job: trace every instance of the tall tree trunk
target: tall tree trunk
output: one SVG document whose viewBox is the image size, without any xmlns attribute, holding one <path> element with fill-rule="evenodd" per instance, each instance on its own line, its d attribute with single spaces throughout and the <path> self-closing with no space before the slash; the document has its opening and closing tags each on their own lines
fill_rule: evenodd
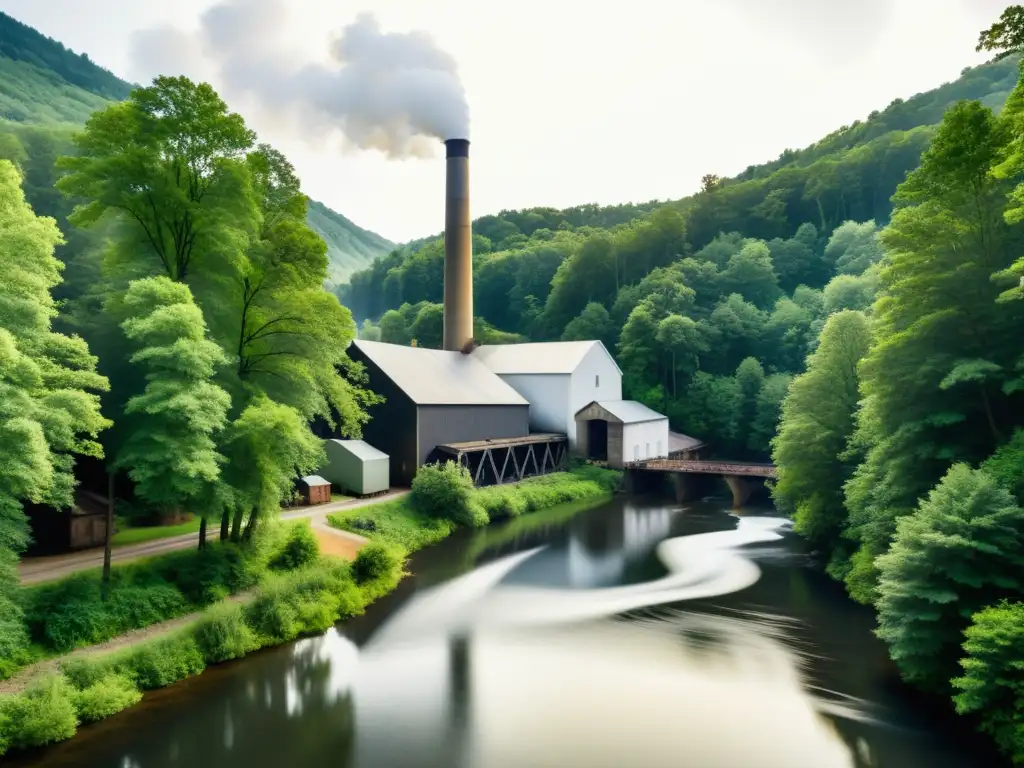
<svg viewBox="0 0 1024 768">
<path fill-rule="evenodd" d="M 115 472 L 114 468 L 108 468 L 108 497 L 104 551 L 104 558 L 102 576 L 102 597 L 105 602 L 109 594 L 111 573 L 112 543 L 114 524 L 114 498 Z"/>
<path fill-rule="evenodd" d="M 254 507 L 251 511 L 244 530 L 243 537 L 244 541 L 250 541 L 256 527 L 258 519 L 258 509 Z"/>
<path fill-rule="evenodd" d="M 231 540 L 237 543 L 241 541 L 241 529 L 244 516 L 244 509 L 240 506 L 235 509 L 234 517 L 232 523 Z"/>
<path fill-rule="evenodd" d="M 198 549 L 201 551 L 206 548 L 207 528 L 207 517 L 202 515 L 199 531 Z"/>
<path fill-rule="evenodd" d="M 986 387 L 983 384 L 980 388 L 982 401 L 986 417 L 993 439 L 994 447 L 998 447 L 1001 442 L 1001 435 L 993 415 L 991 404 Z"/>
<path fill-rule="evenodd" d="M 228 540 L 230 533 L 230 507 L 225 506 L 222 512 L 220 530 L 220 541 L 224 542 Z"/>
</svg>

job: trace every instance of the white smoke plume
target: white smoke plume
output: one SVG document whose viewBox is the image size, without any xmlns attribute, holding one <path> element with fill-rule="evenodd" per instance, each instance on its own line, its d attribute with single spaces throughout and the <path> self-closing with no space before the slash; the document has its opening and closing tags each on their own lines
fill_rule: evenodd
<svg viewBox="0 0 1024 768">
<path fill-rule="evenodd" d="M 287 0 L 225 0 L 202 15 L 199 29 L 191 34 L 168 26 L 137 33 L 133 41 L 132 60 L 139 77 L 182 74 L 209 81 L 233 105 L 242 99 L 266 120 L 288 124 L 310 142 L 323 143 L 340 133 L 350 145 L 363 149 L 378 149 L 393 158 L 432 156 L 440 140 L 469 137 L 469 109 L 455 60 L 426 33 L 415 31 L 407 33 L 384 32 L 374 15 L 365 12 L 331 38 L 327 62 L 315 60 L 313 40 L 303 51 L 290 51 L 282 34 L 289 24 Z"/>
</svg>

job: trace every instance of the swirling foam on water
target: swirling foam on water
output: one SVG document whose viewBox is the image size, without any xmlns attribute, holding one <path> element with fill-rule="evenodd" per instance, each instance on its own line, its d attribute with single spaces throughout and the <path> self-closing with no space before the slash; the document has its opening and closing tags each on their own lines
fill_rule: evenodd
<svg viewBox="0 0 1024 768">
<path fill-rule="evenodd" d="M 669 572 L 664 578 L 642 584 L 591 590 L 565 590 L 500 585 L 501 579 L 544 548 L 537 548 L 502 559 L 417 596 L 380 629 L 374 639 L 374 644 L 391 644 L 406 641 L 419 641 L 428 635 L 457 633 L 486 627 L 555 625 L 598 618 L 656 605 L 719 596 L 739 591 L 755 583 L 760 575 L 760 568 L 738 549 L 744 545 L 774 541 L 781 538 L 780 531 L 791 524 L 785 518 L 741 517 L 735 530 L 685 536 L 664 540 L 657 546 L 657 555 Z"/>
</svg>

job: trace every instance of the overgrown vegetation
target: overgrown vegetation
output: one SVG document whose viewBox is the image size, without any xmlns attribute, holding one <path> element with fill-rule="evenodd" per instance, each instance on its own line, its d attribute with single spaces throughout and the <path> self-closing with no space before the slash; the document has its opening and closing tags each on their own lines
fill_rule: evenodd
<svg viewBox="0 0 1024 768">
<path fill-rule="evenodd" d="M 453 462 L 422 467 L 414 481 L 413 492 L 400 499 L 328 516 L 331 526 L 359 534 L 385 546 L 400 557 L 448 537 L 459 525 L 473 527 L 570 502 L 607 496 L 619 488 L 622 473 L 593 466 L 582 465 L 567 472 L 527 479 L 519 483 L 479 489 L 474 488 L 466 470 Z M 416 492 L 416 484 L 422 476 L 423 480 Z M 376 553 L 366 557 L 379 557 Z"/>
<path fill-rule="evenodd" d="M 206 666 L 242 657 L 255 650 L 326 630 L 340 619 L 360 614 L 369 602 L 393 588 L 401 576 L 401 562 L 388 550 L 363 558 L 358 584 L 351 565 L 337 560 L 317 558 L 298 569 L 267 578 L 251 601 L 244 605 L 233 602 L 214 605 L 193 625 L 172 635 L 159 637 L 121 651 L 67 659 L 61 663 L 60 673 L 35 682 L 22 693 L 0 697 L 0 756 L 7 750 L 23 750 L 70 738 L 78 725 L 102 719 L 138 702 L 142 691 L 160 688 L 202 672 Z"/>
<path fill-rule="evenodd" d="M 1017 680 L 1024 663 L 1021 635 L 1024 559 L 1021 555 L 1024 399 L 1020 329 L 1024 320 L 1024 260 L 1020 259 L 1024 213 L 1024 77 L 1024 71 L 998 116 L 988 104 L 964 99 L 947 109 L 919 165 L 895 190 L 893 216 L 878 238 L 885 253 L 876 268 L 876 297 L 864 313 L 844 312 L 829 318 L 807 371 L 795 379 L 784 402 L 782 424 L 773 445 L 780 476 L 774 492 L 779 505 L 795 514 L 797 528 L 829 559 L 829 573 L 844 581 L 851 596 L 878 609 L 879 634 L 906 680 L 927 691 L 953 697 L 959 712 L 970 713 L 1017 764 L 1024 764 L 1024 717 Z M 980 38 L 979 49 L 1013 51 L 1024 41 L 1024 7 L 1013 6 Z"/>
</svg>

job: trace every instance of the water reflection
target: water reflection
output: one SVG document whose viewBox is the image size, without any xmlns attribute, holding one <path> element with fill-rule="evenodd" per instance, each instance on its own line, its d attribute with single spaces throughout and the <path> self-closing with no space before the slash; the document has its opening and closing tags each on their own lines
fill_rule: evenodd
<svg viewBox="0 0 1024 768">
<path fill-rule="evenodd" d="M 83 731 L 81 736 L 24 764 L 105 768 L 336 766 L 356 768 L 485 768 L 567 766 L 695 766 L 817 768 L 882 766 L 952 768 L 998 764 L 972 747 L 961 751 L 956 742 L 962 733 L 922 718 L 891 688 L 892 667 L 871 631 L 871 615 L 850 603 L 837 587 L 807 568 L 782 520 L 756 515 L 738 519 L 716 505 L 673 506 L 615 502 L 585 514 L 556 510 L 450 542 L 417 558 L 399 610 L 370 616 L 319 637 L 213 669 L 201 677 L 147 696 L 142 706 Z"/>
</svg>

